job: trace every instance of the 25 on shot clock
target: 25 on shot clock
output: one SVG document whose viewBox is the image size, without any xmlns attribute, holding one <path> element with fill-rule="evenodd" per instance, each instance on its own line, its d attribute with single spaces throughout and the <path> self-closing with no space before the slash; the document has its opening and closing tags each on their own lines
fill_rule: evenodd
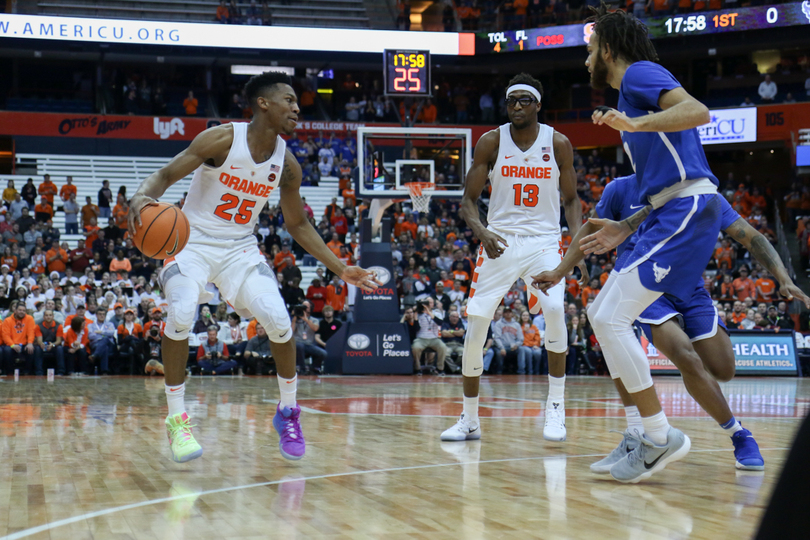
<svg viewBox="0 0 810 540">
<path fill-rule="evenodd" d="M 385 49 L 384 54 L 385 95 L 402 96 L 431 96 L 430 58 L 430 52 L 426 50 L 391 50 Z"/>
</svg>

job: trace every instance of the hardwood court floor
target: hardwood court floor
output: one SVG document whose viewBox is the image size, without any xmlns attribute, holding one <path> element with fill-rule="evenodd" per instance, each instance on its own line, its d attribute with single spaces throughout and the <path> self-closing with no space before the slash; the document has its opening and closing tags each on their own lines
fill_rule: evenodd
<svg viewBox="0 0 810 540">
<path fill-rule="evenodd" d="M 482 379 L 482 442 L 441 443 L 438 434 L 454 422 L 461 409 L 461 382 L 459 377 L 332 377 L 301 379 L 299 394 L 308 452 L 303 460 L 291 463 L 280 456 L 272 423 L 278 392 L 275 378 L 193 378 L 187 383 L 186 400 L 204 456 L 184 465 L 170 461 L 163 421 L 167 411 L 162 378 L 60 378 L 50 383 L 43 378 L 0 379 L 0 537 L 46 539 L 226 539 L 269 538 L 566 539 L 749 538 L 756 527 L 795 432 L 809 405 L 810 382 L 801 379 L 739 378 L 723 386 L 736 415 L 756 436 L 766 461 L 765 473 L 736 472 L 730 441 L 686 393 L 679 378 L 656 378 L 656 385 L 671 422 L 692 437 L 692 453 L 644 483 L 629 487 L 590 473 L 588 466 L 616 445 L 620 436 L 607 430 L 624 428 L 623 414 L 609 378 L 570 377 L 567 386 L 567 443 L 550 443 L 542 440 L 543 410 L 547 390 L 546 377 L 505 376 Z"/>
</svg>

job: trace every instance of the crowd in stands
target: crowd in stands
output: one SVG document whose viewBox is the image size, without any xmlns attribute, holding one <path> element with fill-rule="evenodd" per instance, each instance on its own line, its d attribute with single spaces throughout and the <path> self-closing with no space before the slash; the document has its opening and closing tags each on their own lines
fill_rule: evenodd
<svg viewBox="0 0 810 540">
<path fill-rule="evenodd" d="M 263 0 L 259 5 L 255 0 L 250 0 L 249 4 L 242 2 L 242 6 L 235 0 L 228 2 L 221 0 L 215 14 L 215 20 L 219 23 L 226 24 L 267 25 L 272 25 L 272 14 L 268 4 L 267 0 Z"/>
</svg>

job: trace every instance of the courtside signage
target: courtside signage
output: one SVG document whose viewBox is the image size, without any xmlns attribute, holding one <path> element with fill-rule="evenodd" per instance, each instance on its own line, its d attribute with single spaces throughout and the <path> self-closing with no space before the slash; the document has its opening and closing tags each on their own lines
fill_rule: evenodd
<svg viewBox="0 0 810 540">
<path fill-rule="evenodd" d="M 797 375 L 797 355 L 794 336 L 792 331 L 775 332 L 767 331 L 731 331 L 729 335 L 734 350 L 736 373 L 750 375 Z M 641 342 L 650 363 L 652 373 L 678 373 L 673 363 L 642 335 Z"/>
<path fill-rule="evenodd" d="M 703 145 L 755 142 L 757 138 L 757 107 L 741 108 L 710 110 L 711 120 L 710 122 L 697 128 L 701 141 Z"/>
<path fill-rule="evenodd" d="M 474 55 L 474 34 L 434 32 L 416 32 L 270 26 L 226 25 L 207 23 L 188 23 L 7 14 L 0 14 L 0 38 L 33 39 L 55 41 L 209 47 L 339 52 L 381 53 L 386 49 L 417 49 L 428 50 L 435 55 Z"/>
</svg>

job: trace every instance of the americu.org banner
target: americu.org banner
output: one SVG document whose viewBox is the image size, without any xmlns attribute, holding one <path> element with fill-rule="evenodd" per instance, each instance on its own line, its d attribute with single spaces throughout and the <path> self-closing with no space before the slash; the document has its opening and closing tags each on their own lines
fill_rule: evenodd
<svg viewBox="0 0 810 540">
<path fill-rule="evenodd" d="M 798 372 L 798 356 L 793 331 L 774 332 L 770 331 L 737 331 L 732 330 L 729 334 L 734 351 L 736 371 L 737 375 L 769 375 L 796 376 Z M 642 334 L 641 343 L 646 353 L 653 374 L 674 374 L 679 372 L 674 364 L 662 353 Z"/>
</svg>

